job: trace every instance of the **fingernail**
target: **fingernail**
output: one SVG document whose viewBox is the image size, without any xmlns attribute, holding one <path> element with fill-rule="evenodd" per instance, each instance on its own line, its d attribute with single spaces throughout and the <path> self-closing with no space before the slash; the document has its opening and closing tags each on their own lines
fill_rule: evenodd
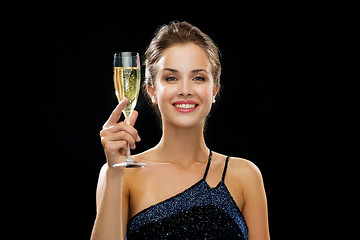
<svg viewBox="0 0 360 240">
<path fill-rule="evenodd" d="M 141 139 L 139 135 L 138 135 L 136 139 L 137 141 L 137 142 L 141 141 Z"/>
</svg>

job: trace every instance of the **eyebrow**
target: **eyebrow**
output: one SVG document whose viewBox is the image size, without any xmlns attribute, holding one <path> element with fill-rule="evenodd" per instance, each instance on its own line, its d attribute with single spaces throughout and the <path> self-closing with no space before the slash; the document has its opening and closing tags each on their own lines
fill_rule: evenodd
<svg viewBox="0 0 360 240">
<path fill-rule="evenodd" d="M 201 72 L 203 71 L 204 72 L 208 72 L 204 69 L 195 69 L 190 72 L 194 73 Z M 168 71 L 177 73 L 180 72 L 176 69 L 168 68 L 163 69 L 165 70 L 169 70 Z"/>
</svg>

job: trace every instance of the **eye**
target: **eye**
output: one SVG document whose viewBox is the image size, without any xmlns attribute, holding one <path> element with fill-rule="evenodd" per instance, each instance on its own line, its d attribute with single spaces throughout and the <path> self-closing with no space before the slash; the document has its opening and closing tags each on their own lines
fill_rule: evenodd
<svg viewBox="0 0 360 240">
<path fill-rule="evenodd" d="M 178 79 L 175 77 L 168 77 L 167 76 L 166 81 L 175 81 Z"/>
<path fill-rule="evenodd" d="M 202 76 L 198 76 L 192 79 L 195 81 L 205 81 L 205 78 L 201 77 Z"/>
</svg>

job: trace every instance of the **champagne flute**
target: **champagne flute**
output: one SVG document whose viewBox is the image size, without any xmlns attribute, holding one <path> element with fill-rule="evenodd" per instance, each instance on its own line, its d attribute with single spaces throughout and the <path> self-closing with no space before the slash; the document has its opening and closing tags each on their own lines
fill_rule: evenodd
<svg viewBox="0 0 360 240">
<path fill-rule="evenodd" d="M 120 52 L 114 54 L 114 80 L 115 92 L 119 103 L 125 96 L 129 100 L 126 106 L 123 111 L 126 119 L 126 123 L 130 124 L 130 117 L 136 105 L 139 93 L 140 87 L 141 78 L 140 65 L 140 61 L 139 54 L 135 52 Z M 113 167 L 124 167 L 129 168 L 142 167 L 146 165 L 145 163 L 140 163 L 133 161 L 131 157 L 129 143 L 128 145 L 127 156 L 125 161 L 121 163 L 115 164 L 114 163 Z"/>
</svg>

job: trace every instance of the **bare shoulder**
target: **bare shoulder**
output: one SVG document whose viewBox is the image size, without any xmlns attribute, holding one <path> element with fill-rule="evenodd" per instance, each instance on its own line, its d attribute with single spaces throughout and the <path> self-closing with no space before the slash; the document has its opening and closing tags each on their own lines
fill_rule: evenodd
<svg viewBox="0 0 360 240">
<path fill-rule="evenodd" d="M 244 174 L 251 175 L 261 175 L 259 168 L 252 162 L 246 159 L 242 158 L 234 157 L 230 157 L 229 164 L 233 170 L 235 170 Z"/>
<path fill-rule="evenodd" d="M 154 170 L 151 166 L 151 162 L 149 162 L 149 159 L 152 159 L 153 152 L 151 148 L 149 150 L 139 153 L 135 155 L 132 155 L 132 159 L 136 162 L 146 163 L 147 165 L 146 167 L 140 168 L 134 168 L 132 169 L 130 168 L 125 171 L 124 178 L 124 185 L 133 185 L 130 183 L 136 183 L 138 182 L 146 176 L 150 172 Z"/>
<path fill-rule="evenodd" d="M 231 157 L 229 160 L 227 174 L 231 176 L 231 178 L 237 181 L 244 183 L 244 186 L 252 186 L 262 184 L 263 179 L 260 171 L 258 167 L 252 162 L 246 159 L 242 158 L 235 157 Z"/>
</svg>

